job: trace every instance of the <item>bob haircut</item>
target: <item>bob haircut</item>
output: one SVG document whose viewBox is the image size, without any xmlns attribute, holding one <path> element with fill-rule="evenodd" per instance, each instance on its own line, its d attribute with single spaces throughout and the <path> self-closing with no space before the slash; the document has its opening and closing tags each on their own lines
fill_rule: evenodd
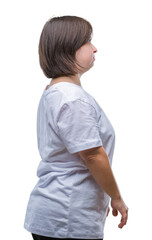
<svg viewBox="0 0 152 240">
<path fill-rule="evenodd" d="M 74 16 L 62 16 L 60 17 L 55 17 L 50 19 L 46 22 L 44 26 L 40 37 L 39 46 L 39 59 L 40 65 L 44 73 L 47 78 L 55 78 L 63 76 L 69 76 L 77 74 L 79 70 L 78 66 L 81 67 L 76 61 L 75 56 L 76 51 L 83 45 L 91 41 L 92 35 L 93 30 L 91 24 L 86 20 L 80 17 Z"/>
</svg>

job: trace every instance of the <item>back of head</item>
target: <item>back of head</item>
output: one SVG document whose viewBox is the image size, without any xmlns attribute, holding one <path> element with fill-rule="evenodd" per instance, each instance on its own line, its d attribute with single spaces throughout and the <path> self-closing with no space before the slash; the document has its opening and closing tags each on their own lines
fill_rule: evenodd
<svg viewBox="0 0 152 240">
<path fill-rule="evenodd" d="M 68 76 L 75 75 L 78 71 L 76 64 L 75 54 L 78 49 L 84 44 L 90 41 L 92 36 L 92 27 L 90 23 L 86 20 L 80 17 L 74 16 L 62 16 L 60 17 L 55 17 L 50 19 L 46 22 L 44 26 L 40 37 L 39 46 L 39 57 L 40 65 L 46 77 L 51 78 L 55 78 L 63 76 Z"/>
</svg>

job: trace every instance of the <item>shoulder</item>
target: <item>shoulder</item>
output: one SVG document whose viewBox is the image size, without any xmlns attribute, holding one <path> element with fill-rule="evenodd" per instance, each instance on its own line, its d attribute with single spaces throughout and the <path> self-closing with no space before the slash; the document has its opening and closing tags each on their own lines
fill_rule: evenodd
<svg viewBox="0 0 152 240">
<path fill-rule="evenodd" d="M 50 106 L 55 107 L 61 108 L 64 104 L 68 103 L 73 102 L 73 103 L 80 102 L 92 105 L 93 102 L 92 101 L 93 97 L 85 91 L 82 87 L 78 86 L 73 86 L 74 84 L 65 84 L 61 85 L 58 85 L 53 87 L 50 91 L 44 92 L 44 97 L 46 101 Z"/>
<path fill-rule="evenodd" d="M 99 105 L 92 95 L 90 94 L 81 87 L 80 86 L 76 86 L 73 84 L 67 84 L 63 83 L 65 84 L 58 84 L 53 86 L 49 91 L 44 91 L 44 96 L 46 104 L 47 111 L 52 112 L 53 115 L 57 117 L 58 116 L 62 113 L 63 113 L 63 111 L 68 113 L 69 111 L 72 112 L 74 112 L 72 111 L 78 112 L 80 108 L 81 110 L 80 114 L 83 110 L 83 112 L 94 113 L 99 119 L 100 115 L 101 109 Z"/>
</svg>

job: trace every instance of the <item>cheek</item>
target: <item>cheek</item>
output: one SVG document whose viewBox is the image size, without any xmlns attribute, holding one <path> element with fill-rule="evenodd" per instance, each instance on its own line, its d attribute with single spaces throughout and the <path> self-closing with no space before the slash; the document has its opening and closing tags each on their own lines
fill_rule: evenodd
<svg viewBox="0 0 152 240">
<path fill-rule="evenodd" d="M 87 66 L 91 64 L 93 59 L 93 55 L 91 51 L 84 51 L 80 49 L 81 50 L 78 50 L 76 54 L 76 58 L 80 65 L 84 67 L 89 67 Z"/>
</svg>

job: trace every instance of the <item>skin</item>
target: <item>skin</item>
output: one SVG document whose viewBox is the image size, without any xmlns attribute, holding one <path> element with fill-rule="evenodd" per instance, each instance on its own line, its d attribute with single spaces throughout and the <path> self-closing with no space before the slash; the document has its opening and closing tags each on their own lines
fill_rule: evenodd
<svg viewBox="0 0 152 240">
<path fill-rule="evenodd" d="M 121 228 L 125 225 L 126 225 L 128 217 L 128 208 L 124 202 L 121 195 L 116 181 L 111 168 L 108 157 L 106 153 L 106 152 L 102 146 L 94 148 L 90 149 L 89 149 L 79 152 L 79 154 L 81 158 L 84 162 L 90 171 L 95 180 L 98 184 L 111 198 L 111 206 L 113 210 L 112 211 L 113 216 L 117 216 L 119 211 L 121 215 L 121 221 L 118 227 Z"/>
<path fill-rule="evenodd" d="M 95 54 L 97 51 L 97 50 L 94 45 L 90 42 L 89 42 L 85 44 L 77 50 L 75 55 L 77 60 L 79 64 L 80 65 L 86 69 L 79 69 L 79 71 L 76 75 L 67 77 L 68 76 L 64 76 L 52 79 L 50 83 L 47 87 L 48 88 L 52 85 L 59 82 L 70 82 L 78 85 L 81 86 L 81 82 L 80 79 L 83 73 L 84 73 L 90 69 L 94 64 L 95 58 Z"/>
<path fill-rule="evenodd" d="M 117 216 L 119 212 L 121 215 L 121 220 L 118 226 L 119 228 L 123 228 L 125 224 L 126 225 L 128 217 L 128 208 L 124 202 L 121 195 L 116 181 L 114 176 L 109 162 L 108 157 L 103 147 L 97 147 L 99 148 L 94 148 L 86 150 L 79 152 L 79 154 L 82 159 L 89 169 L 92 175 L 96 181 L 102 188 L 111 198 L 111 202 L 112 212 L 113 216 Z M 89 42 L 80 47 L 76 52 L 76 58 L 80 66 L 84 67 L 83 68 L 79 68 L 79 70 L 77 74 L 73 76 L 66 77 L 61 77 L 53 79 L 47 87 L 48 88 L 52 85 L 59 82 L 68 82 L 76 84 L 80 86 L 81 86 L 81 82 L 80 79 L 83 73 L 84 73 L 93 67 L 95 59 L 95 54 L 97 51 L 96 47 L 90 42 Z M 107 215 L 107 217 L 110 211 L 110 208 L 108 208 Z"/>
</svg>

